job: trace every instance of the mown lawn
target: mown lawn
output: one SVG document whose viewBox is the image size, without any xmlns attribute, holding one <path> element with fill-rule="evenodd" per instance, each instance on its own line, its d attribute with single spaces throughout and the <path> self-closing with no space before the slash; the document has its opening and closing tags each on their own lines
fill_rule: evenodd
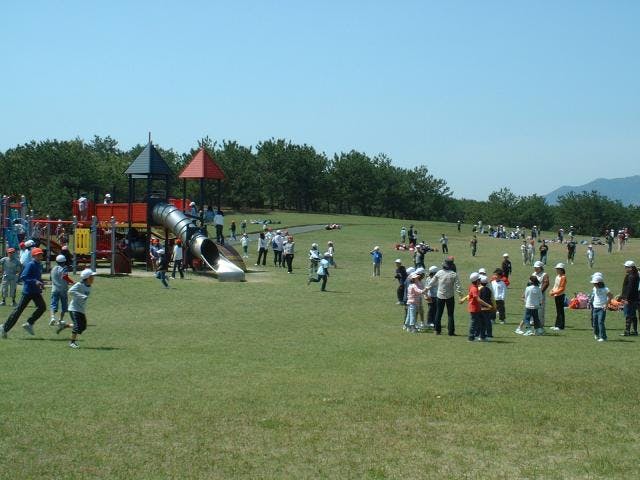
<svg viewBox="0 0 640 480">
<path fill-rule="evenodd" d="M 294 275 L 272 268 L 270 254 L 267 269 L 249 272 L 245 284 L 223 283 L 193 275 L 164 291 L 151 275 L 126 278 L 97 277 L 89 304 L 89 327 L 75 352 L 47 326 L 47 315 L 36 324 L 36 337 L 28 337 L 18 325 L 0 345 L 0 400 L 0 478 L 372 478 L 585 478 L 636 478 L 640 473 L 636 456 L 640 430 L 635 417 L 640 388 L 637 378 L 639 337 L 619 337 L 623 324 L 621 313 L 608 313 L 609 342 L 598 344 L 592 339 L 588 311 L 568 311 L 566 332 L 525 338 L 512 333 L 523 312 L 520 296 L 531 268 L 520 265 L 518 241 L 481 238 L 477 258 L 470 257 L 468 243 L 471 233 L 467 224 L 459 235 L 454 225 L 416 222 L 421 237 L 436 245 L 440 233 L 447 232 L 464 286 L 471 270 L 497 267 L 504 252 L 511 253 L 515 269 L 507 301 L 508 325 L 495 325 L 493 344 L 466 341 L 467 313 L 461 304 L 456 311 L 458 338 L 402 332 L 402 309 L 395 304 L 394 258 L 409 261 L 409 253 L 392 251 L 402 222 L 388 219 L 270 213 L 287 225 L 344 223 L 342 231 L 319 231 L 298 235 Z M 323 245 L 334 239 L 339 269 L 332 270 L 327 292 L 321 293 L 317 284 L 306 286 L 306 253 L 313 240 Z M 609 255 L 599 246 L 596 266 L 616 295 L 621 289 L 625 258 L 640 260 L 637 240 L 626 251 Z M 583 245 L 578 247 L 577 264 L 568 267 L 569 291 L 587 290 L 589 277 Z M 371 278 L 369 250 L 379 244 L 385 254 L 382 278 Z M 551 245 L 550 266 L 566 257 L 563 246 Z M 440 265 L 443 255 L 432 252 L 426 262 Z M 547 307 L 547 326 L 554 324 L 552 304 Z"/>
</svg>

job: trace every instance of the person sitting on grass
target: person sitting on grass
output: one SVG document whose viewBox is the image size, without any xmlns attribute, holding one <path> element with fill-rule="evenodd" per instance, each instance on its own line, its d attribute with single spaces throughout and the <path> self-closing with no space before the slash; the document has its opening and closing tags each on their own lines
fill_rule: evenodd
<svg viewBox="0 0 640 480">
<path fill-rule="evenodd" d="M 69 291 L 71 298 L 69 309 L 72 321 L 72 325 L 64 323 L 60 324 L 56 332 L 58 334 L 63 330 L 67 328 L 72 328 L 72 334 L 70 340 L 69 347 L 76 349 L 80 347 L 77 343 L 77 337 L 85 331 L 87 326 L 86 311 L 86 305 L 96 273 L 88 268 L 79 273 L 81 280 L 73 285 Z"/>
</svg>

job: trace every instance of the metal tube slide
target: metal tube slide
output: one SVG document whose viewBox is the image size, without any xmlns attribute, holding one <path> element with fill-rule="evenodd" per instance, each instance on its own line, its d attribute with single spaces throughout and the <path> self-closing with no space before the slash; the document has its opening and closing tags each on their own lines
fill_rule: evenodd
<svg viewBox="0 0 640 480">
<path fill-rule="evenodd" d="M 188 248 L 192 254 L 203 261 L 208 267 L 212 269 L 220 281 L 245 281 L 245 276 L 244 271 L 222 255 L 220 253 L 214 241 L 213 241 L 201 233 L 197 232 L 187 242 L 188 230 L 189 227 L 196 227 L 192 219 L 188 217 L 175 206 L 165 203 L 158 203 L 153 207 L 152 214 L 153 221 L 158 224 L 162 225 L 172 231 L 176 237 L 181 239 L 184 246 Z"/>
</svg>

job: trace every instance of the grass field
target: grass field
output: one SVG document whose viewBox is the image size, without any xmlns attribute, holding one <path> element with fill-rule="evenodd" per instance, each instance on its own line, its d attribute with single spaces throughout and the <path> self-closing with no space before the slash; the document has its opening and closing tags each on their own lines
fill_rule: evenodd
<svg viewBox="0 0 640 480">
<path fill-rule="evenodd" d="M 393 479 L 424 478 L 549 478 L 556 479 L 639 478 L 637 447 L 640 441 L 636 411 L 640 395 L 638 337 L 619 337 L 624 322 L 620 313 L 608 312 L 609 342 L 595 343 L 587 311 L 567 311 L 567 330 L 538 337 L 521 337 L 512 332 L 524 312 L 520 297 L 531 268 L 520 265 L 518 241 L 481 238 L 477 258 L 470 257 L 468 242 L 472 232 L 467 224 L 460 235 L 452 224 L 416 222 L 420 237 L 435 245 L 441 232 L 447 233 L 465 288 L 470 271 L 499 266 L 503 251 L 512 254 L 514 272 L 507 300 L 508 325 L 495 325 L 493 343 L 467 342 L 468 315 L 463 305 L 456 306 L 457 337 L 402 332 L 402 309 L 395 304 L 394 258 L 409 261 L 409 254 L 393 250 L 402 221 L 374 218 L 281 214 L 272 214 L 287 225 L 344 223 L 342 231 L 320 231 L 298 235 L 294 275 L 271 267 L 248 273 L 246 283 L 226 283 L 191 275 L 165 291 L 151 275 L 126 278 L 97 277 L 89 304 L 89 326 L 75 351 L 47 325 L 48 313 L 36 325 L 36 336 L 30 337 L 19 327 L 28 312 L 0 345 L 0 478 L 125 478 L 129 479 L 234 478 L 268 479 L 337 478 Z M 317 284 L 306 285 L 306 253 L 313 240 L 322 245 L 334 239 L 338 269 L 331 271 L 327 292 L 320 292 Z M 598 246 L 595 269 L 602 271 L 614 294 L 619 293 L 624 273 L 623 260 L 639 259 L 640 243 L 634 241 L 625 252 L 608 255 Z M 579 246 L 576 265 L 568 266 L 569 291 L 588 290 L 589 273 L 583 246 Z M 370 249 L 379 244 L 385 254 L 381 278 L 371 278 Z M 566 257 L 563 246 L 551 245 L 550 266 Z M 440 265 L 443 255 L 431 252 L 426 263 Z M 547 306 L 547 326 L 553 325 L 553 307 Z M 249 247 L 254 265 L 255 243 Z"/>
</svg>

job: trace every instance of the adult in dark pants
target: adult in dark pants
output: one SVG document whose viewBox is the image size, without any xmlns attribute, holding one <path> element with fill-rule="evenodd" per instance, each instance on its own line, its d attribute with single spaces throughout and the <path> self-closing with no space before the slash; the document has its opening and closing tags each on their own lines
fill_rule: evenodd
<svg viewBox="0 0 640 480">
<path fill-rule="evenodd" d="M 625 331 L 620 335 L 625 336 L 633 335 L 638 336 L 638 319 L 636 313 L 638 307 L 639 297 L 638 286 L 639 288 L 639 272 L 634 262 L 629 260 L 624 263 L 626 274 L 623 281 L 622 292 L 618 299 L 623 302 L 623 310 L 625 318 Z"/>
<path fill-rule="evenodd" d="M 566 281 L 565 263 L 557 263 L 555 269 L 557 274 L 555 279 L 553 288 L 551 289 L 550 296 L 554 298 L 556 311 L 556 319 L 554 327 L 551 327 L 552 330 L 559 331 L 564 330 L 565 326 L 565 316 L 564 307 L 565 299 Z"/>
<path fill-rule="evenodd" d="M 503 275 L 508 278 L 512 272 L 512 263 L 509 258 L 509 254 L 504 252 L 503 256 L 503 260 L 501 266 L 502 272 L 503 270 Z"/>
<path fill-rule="evenodd" d="M 441 320 L 446 306 L 448 317 L 448 336 L 455 336 L 455 326 L 454 315 L 455 303 L 454 294 L 457 292 L 461 297 L 461 288 L 459 279 L 457 274 L 454 270 L 455 266 L 452 259 L 448 258 L 443 262 L 442 269 L 437 272 L 426 284 L 426 289 L 430 289 L 437 286 L 436 301 L 436 314 L 434 324 L 434 330 L 437 335 L 441 334 Z"/>
<path fill-rule="evenodd" d="M 407 276 L 406 268 L 402 265 L 402 261 L 400 259 L 396 259 L 394 263 L 396 267 L 395 274 L 394 278 L 398 280 L 399 284 L 397 288 L 397 304 L 402 304 L 404 303 L 403 299 L 405 294 L 405 283 Z"/>
<path fill-rule="evenodd" d="M 1 338 L 7 338 L 7 334 L 13 327 L 31 300 L 35 303 L 36 309 L 23 326 L 23 327 L 30 335 L 34 335 L 33 326 L 38 319 L 46 310 L 46 304 L 42 296 L 42 290 L 44 286 L 42 279 L 42 268 L 41 263 L 43 255 L 43 250 L 37 247 L 32 249 L 31 254 L 31 259 L 26 265 L 20 276 L 23 283 L 22 297 L 5 322 L 0 331 Z"/>
</svg>

